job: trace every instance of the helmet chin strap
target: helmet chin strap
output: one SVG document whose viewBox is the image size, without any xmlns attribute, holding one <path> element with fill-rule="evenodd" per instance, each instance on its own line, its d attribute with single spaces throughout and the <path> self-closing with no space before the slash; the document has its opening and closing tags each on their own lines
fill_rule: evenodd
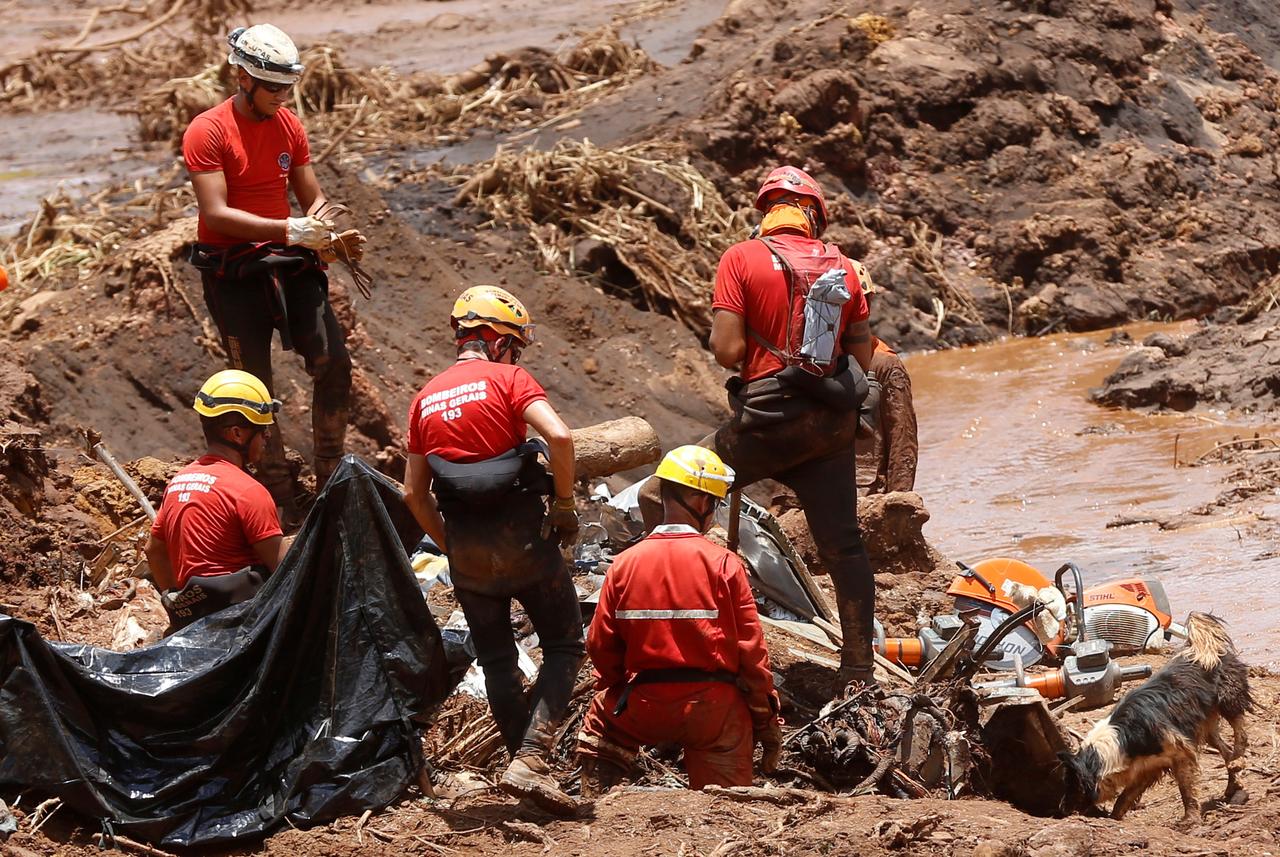
<svg viewBox="0 0 1280 857">
<path fill-rule="evenodd" d="M 520 351 L 516 346 L 517 337 L 507 334 L 492 342 L 486 342 L 486 349 L 489 353 L 491 361 L 500 362 L 507 353 L 512 353 L 512 365 L 518 364 L 520 356 Z"/>
<path fill-rule="evenodd" d="M 240 89 L 241 94 L 245 97 L 249 108 L 254 118 L 261 122 L 272 118 L 271 114 L 265 114 L 259 111 L 256 106 L 255 97 L 260 85 L 260 81 L 251 75 L 249 75 L 254 82 L 252 87 L 247 91 L 241 84 Z"/>
<path fill-rule="evenodd" d="M 677 504 L 683 508 L 688 514 L 698 522 L 698 529 L 700 533 L 705 533 L 709 527 L 710 521 L 715 511 L 715 505 L 714 503 L 707 507 L 704 511 L 700 512 L 694 509 L 693 506 L 686 502 L 683 496 L 677 492 L 673 497 Z"/>
<path fill-rule="evenodd" d="M 241 443 L 231 439 L 224 433 L 220 438 L 220 443 L 238 452 L 242 460 L 240 464 L 241 469 L 245 469 L 249 463 L 249 450 L 254 438 L 264 430 L 261 428 L 253 428 L 251 436 L 247 442 Z"/>
</svg>

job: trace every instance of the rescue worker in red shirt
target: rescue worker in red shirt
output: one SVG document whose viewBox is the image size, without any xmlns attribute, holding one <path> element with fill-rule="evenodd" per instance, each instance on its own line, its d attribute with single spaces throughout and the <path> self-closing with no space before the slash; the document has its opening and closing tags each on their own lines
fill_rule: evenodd
<svg viewBox="0 0 1280 857">
<path fill-rule="evenodd" d="M 222 338 L 230 366 L 251 372 L 273 390 L 271 345 L 275 330 L 280 330 L 282 347 L 300 352 L 313 382 L 312 410 L 314 467 L 318 489 L 323 486 L 343 455 L 351 382 L 351 365 L 344 334 L 329 303 L 326 270 L 316 253 L 329 239 L 332 224 L 311 216 L 292 217 L 287 191 L 292 190 L 302 211 L 315 210 L 326 201 L 312 166 L 307 134 L 296 116 L 285 106 L 304 70 L 296 47 L 286 34 L 268 23 L 232 31 L 229 57 L 239 88 L 233 97 L 195 117 L 183 137 L 183 155 L 199 207 L 198 241 L 191 260 L 201 271 L 206 304 Z M 258 474 L 288 518 L 295 516 L 292 480 L 286 463 L 282 436 L 273 431 Z"/>
<path fill-rule="evenodd" d="M 913 491 L 918 460 L 917 420 L 913 404 L 911 380 L 904 363 L 895 350 L 882 340 L 872 335 L 874 353 L 867 374 L 872 390 L 861 410 L 861 428 L 856 441 L 856 478 L 859 496 L 902 491 Z M 860 263 L 855 262 L 854 266 L 862 282 L 864 294 L 869 304 L 876 290 L 873 282 Z"/>
<path fill-rule="evenodd" d="M 210 377 L 197 394 L 193 408 L 199 415 L 207 446 L 205 454 L 178 472 L 169 482 L 145 549 L 151 572 L 171 621 L 169 634 L 202 617 L 252 597 L 282 560 L 287 548 L 270 493 L 243 469 L 261 460 L 279 405 L 259 379 L 241 370 L 224 370 Z"/>
<path fill-rule="evenodd" d="M 568 816 L 578 809 L 576 800 L 562 792 L 552 776 L 548 760 L 558 725 L 564 717 L 584 655 L 582 620 L 577 594 L 559 547 L 572 545 L 579 527 L 573 493 L 575 463 L 572 436 L 535 379 L 516 363 L 531 340 L 533 326 L 527 310 L 515 296 L 493 285 L 468 288 L 456 301 L 451 316 L 457 347 L 457 363 L 427 382 L 410 405 L 405 500 L 420 525 L 448 557 L 455 595 L 467 620 L 485 681 L 491 711 L 513 760 L 499 782 L 507 793 L 531 799 L 546 811 Z M 544 661 L 530 696 L 524 692 L 510 616 L 512 598 L 519 601 L 538 635 Z M 526 426 L 537 431 L 546 445 L 526 441 Z M 541 452 L 549 457 L 550 477 L 537 456 Z M 544 496 L 554 496 L 548 511 Z"/>
<path fill-rule="evenodd" d="M 714 449 L 737 473 L 736 485 L 741 489 L 767 477 L 782 483 L 795 492 L 836 592 L 843 640 L 837 681 L 873 683 L 874 577 L 857 523 L 854 448 L 858 408 L 868 391 L 864 372 L 873 358 L 868 309 L 852 262 L 820 238 L 829 218 L 820 186 L 802 170 L 786 165 L 771 172 L 759 190 L 755 207 L 764 213 L 758 237 L 735 244 L 722 255 L 716 274 L 710 344 L 718 364 L 740 371 L 727 385 L 733 418 L 697 445 Z M 653 487 L 641 492 L 641 508 L 647 527 L 657 523 L 660 508 Z"/>
<path fill-rule="evenodd" d="M 775 771 L 781 748 L 777 697 L 754 596 L 738 556 L 704 538 L 718 503 L 727 495 L 735 474 L 710 449 L 685 445 L 668 453 L 655 472 L 663 507 L 663 521 L 646 539 L 622 553 L 607 572 L 588 636 L 588 651 L 597 672 L 597 691 L 584 719 L 579 738 L 583 796 L 596 796 L 628 775 L 640 745 L 681 744 L 691 787 L 751 785 L 753 745 L 762 743 L 764 771 Z"/>
</svg>

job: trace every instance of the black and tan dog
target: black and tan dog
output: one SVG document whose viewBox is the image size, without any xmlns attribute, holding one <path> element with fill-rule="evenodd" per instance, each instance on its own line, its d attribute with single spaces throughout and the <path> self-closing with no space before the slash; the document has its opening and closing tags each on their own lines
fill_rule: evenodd
<svg viewBox="0 0 1280 857">
<path fill-rule="evenodd" d="M 1120 820 L 1163 774 L 1170 771 L 1177 781 L 1184 809 L 1183 823 L 1197 822 L 1201 810 L 1196 794 L 1199 746 L 1210 741 L 1226 763 L 1228 776 L 1225 798 L 1231 798 L 1240 788 L 1237 778 L 1247 741 L 1243 718 L 1253 705 L 1247 679 L 1247 666 L 1240 660 L 1220 618 L 1193 612 L 1187 622 L 1188 645 L 1155 675 L 1125 695 L 1110 714 L 1095 725 L 1074 754 L 1061 753 L 1065 767 L 1066 789 L 1064 811 L 1097 811 L 1097 804 L 1119 795 L 1110 814 Z M 1233 746 L 1228 746 L 1219 732 L 1221 719 L 1229 721 L 1234 733 Z"/>
</svg>

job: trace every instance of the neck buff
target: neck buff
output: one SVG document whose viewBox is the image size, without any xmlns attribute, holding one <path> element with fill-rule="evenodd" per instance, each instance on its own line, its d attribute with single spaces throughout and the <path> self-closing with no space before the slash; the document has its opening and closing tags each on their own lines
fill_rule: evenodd
<svg viewBox="0 0 1280 857">
<path fill-rule="evenodd" d="M 782 230 L 791 230 L 796 231 L 813 238 L 813 229 L 809 213 L 803 205 L 791 202 L 781 202 L 772 206 L 764 216 L 761 226 L 760 234 L 766 236 Z"/>
</svg>

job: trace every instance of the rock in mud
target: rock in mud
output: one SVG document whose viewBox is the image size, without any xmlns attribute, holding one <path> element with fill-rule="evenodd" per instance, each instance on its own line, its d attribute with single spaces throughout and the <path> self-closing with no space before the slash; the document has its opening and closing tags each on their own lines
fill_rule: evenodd
<svg viewBox="0 0 1280 857">
<path fill-rule="evenodd" d="M 1259 413 L 1273 413 L 1280 409 L 1280 307 L 1245 323 L 1207 323 L 1183 340 L 1164 333 L 1150 335 L 1141 347 L 1129 354 L 1091 397 L 1100 404 L 1118 407 L 1183 411 L 1202 405 Z"/>
<path fill-rule="evenodd" d="M 935 554 L 923 536 L 922 526 L 930 518 L 920 496 L 912 492 L 889 493 L 858 498 L 858 517 L 863 539 L 873 566 L 877 571 L 908 572 L 933 570 Z M 802 510 L 793 509 L 780 516 L 779 523 L 813 573 L 826 574 Z"/>
</svg>

